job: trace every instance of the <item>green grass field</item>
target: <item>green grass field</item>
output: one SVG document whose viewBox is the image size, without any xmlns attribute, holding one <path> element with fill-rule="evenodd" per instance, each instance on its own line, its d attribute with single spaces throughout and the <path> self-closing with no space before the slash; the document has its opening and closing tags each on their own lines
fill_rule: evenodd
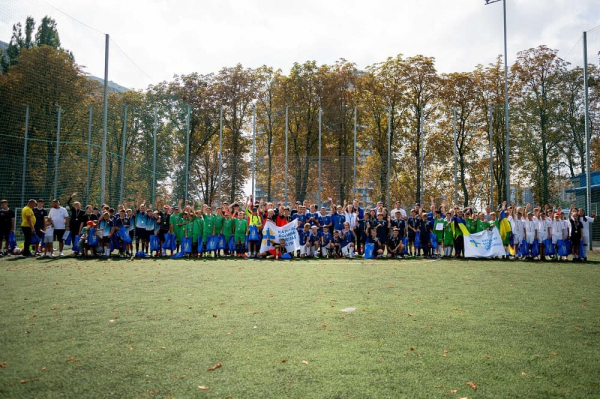
<svg viewBox="0 0 600 399">
<path fill-rule="evenodd" d="M 600 256 L 594 253 L 587 264 L 498 261 L 443 261 L 413 260 L 395 261 L 333 260 L 329 261 L 169 260 L 130 260 L 20 259 L 0 260 L 0 320 L 0 396 L 13 398 L 96 397 L 145 397 L 358 398 L 600 397 Z M 355 312 L 341 312 L 346 308 L 356 308 Z M 211 370 L 206 369 L 220 363 L 221 367 Z"/>
</svg>

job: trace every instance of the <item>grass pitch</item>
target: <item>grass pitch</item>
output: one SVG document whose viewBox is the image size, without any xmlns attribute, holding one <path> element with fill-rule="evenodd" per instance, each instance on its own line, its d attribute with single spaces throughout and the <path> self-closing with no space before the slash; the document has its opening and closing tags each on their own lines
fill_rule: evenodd
<svg viewBox="0 0 600 399">
<path fill-rule="evenodd" d="M 497 261 L 419 260 L 389 261 L 341 260 L 317 261 L 182 260 L 84 261 L 73 259 L 0 259 L 0 397 L 177 397 L 372 398 L 585 397 L 600 396 L 600 256 L 591 254 L 588 264 Z"/>
</svg>

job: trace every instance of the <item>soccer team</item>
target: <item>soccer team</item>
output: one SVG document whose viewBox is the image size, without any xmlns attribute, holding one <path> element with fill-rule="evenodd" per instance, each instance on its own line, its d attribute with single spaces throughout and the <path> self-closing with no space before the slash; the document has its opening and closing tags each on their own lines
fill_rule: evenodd
<svg viewBox="0 0 600 399">
<path fill-rule="evenodd" d="M 368 209 L 360 208 L 358 200 L 336 205 L 329 197 L 330 209 L 298 201 L 292 206 L 247 198 L 244 204 L 223 202 L 220 206 L 179 202 L 174 206 L 165 205 L 160 209 L 152 209 L 152 205 L 142 201 L 130 208 L 126 203 L 117 206 L 116 210 L 104 204 L 100 209 L 88 204 L 83 210 L 80 202 L 74 200 L 77 193 L 72 194 L 66 204 L 70 211 L 61 206 L 58 198 L 52 201 L 50 209 L 44 208 L 44 200 L 30 200 L 22 211 L 21 227 L 25 241 L 22 256 L 53 256 L 53 243 L 58 240 L 58 256 L 64 256 L 65 240 L 71 245 L 75 256 L 109 257 L 117 250 L 120 257 L 143 256 L 172 256 L 178 253 L 185 257 L 214 257 L 229 256 L 253 258 L 268 258 L 315 257 L 330 258 L 364 256 L 371 258 L 400 258 L 421 256 L 425 258 L 464 257 L 464 236 L 496 227 L 500 230 L 506 253 L 503 258 L 549 259 L 566 260 L 571 254 L 574 260 L 586 260 L 590 241 L 590 224 L 597 220 L 595 211 L 588 217 L 583 210 L 571 206 L 567 214 L 559 207 L 546 205 L 533 208 L 528 204 L 524 207 L 503 203 L 494 213 L 489 206 L 479 212 L 472 208 L 448 207 L 444 201 L 437 206 L 432 198 L 428 209 L 417 203 L 407 212 L 398 200 L 390 213 L 380 202 Z M 262 229 L 268 219 L 279 228 L 296 219 L 301 250 L 288 254 L 284 242 L 274 242 L 271 237 L 262 237 Z M 6 199 L 0 202 L 0 249 L 4 245 L 3 255 L 10 254 L 9 235 L 15 228 L 15 213 L 9 208 Z M 262 239 L 270 240 L 274 249 L 260 253 Z"/>
</svg>

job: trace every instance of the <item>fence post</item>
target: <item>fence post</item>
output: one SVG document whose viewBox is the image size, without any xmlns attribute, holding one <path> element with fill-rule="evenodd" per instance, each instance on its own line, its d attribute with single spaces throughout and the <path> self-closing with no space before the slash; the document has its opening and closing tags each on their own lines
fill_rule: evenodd
<svg viewBox="0 0 600 399">
<path fill-rule="evenodd" d="M 222 150 L 223 128 L 223 107 L 221 104 L 220 109 L 219 134 L 219 151 L 218 156 L 219 164 L 218 193 L 218 205 L 221 206 L 222 196 Z"/>
<path fill-rule="evenodd" d="M 89 107 L 88 137 L 88 141 L 87 168 L 86 191 L 86 204 L 89 204 L 90 189 L 91 175 L 91 151 L 92 129 L 92 125 L 93 107 L 91 104 Z"/>
<path fill-rule="evenodd" d="M 101 204 L 105 203 L 106 166 L 107 136 L 108 123 L 107 119 L 108 113 L 108 70 L 109 48 L 109 36 L 107 33 L 105 36 L 105 66 L 104 77 L 103 100 L 103 130 L 102 153 L 102 164 L 101 187 Z"/>
<path fill-rule="evenodd" d="M 583 47 L 584 55 L 583 59 L 584 63 L 584 86 L 585 126 L 586 154 L 585 165 L 586 163 L 586 215 L 591 214 L 591 175 L 590 142 L 589 110 L 589 102 L 588 71 L 587 48 L 587 32 L 583 32 Z M 589 249 L 592 250 L 592 232 L 590 228 Z"/>
<path fill-rule="evenodd" d="M 124 180 L 125 167 L 126 145 L 127 120 L 128 105 L 124 105 L 124 117 L 123 121 L 122 140 L 122 153 L 121 166 L 120 187 L 119 204 L 123 204 Z"/>
<path fill-rule="evenodd" d="M 24 139 L 23 156 L 22 181 L 21 194 L 21 206 L 25 205 L 24 204 L 25 198 L 25 185 L 26 181 L 27 163 L 28 138 L 29 113 L 29 105 L 26 106 L 25 125 Z"/>
<path fill-rule="evenodd" d="M 388 211 L 390 209 L 391 199 L 391 142 L 391 120 L 392 116 L 391 111 L 391 106 L 388 106 L 388 148 L 387 171 L 387 206 Z"/>
<path fill-rule="evenodd" d="M 154 123 L 153 146 L 153 170 L 152 193 L 152 204 L 154 205 L 156 201 L 155 202 L 156 179 L 156 169 L 157 147 L 157 127 L 158 123 L 157 118 L 157 109 L 155 106 L 154 111 Z"/>
<path fill-rule="evenodd" d="M 322 109 L 323 108 L 319 107 L 319 116 L 318 139 L 318 180 L 319 202 L 319 207 L 323 206 L 322 205 L 322 174 L 321 155 L 322 147 L 321 149 L 322 133 Z"/>
<path fill-rule="evenodd" d="M 456 111 L 456 105 L 453 108 L 453 131 L 454 141 L 453 145 L 454 161 L 454 205 L 458 205 L 458 178 L 457 155 L 457 137 L 456 124 L 457 120 Z"/>
<path fill-rule="evenodd" d="M 184 197 L 186 202 L 188 199 L 189 171 L 189 156 L 190 148 L 189 150 L 190 144 L 190 126 L 191 108 L 189 104 L 187 106 L 186 129 L 186 155 L 185 184 Z"/>
<path fill-rule="evenodd" d="M 57 129 L 56 144 L 55 165 L 54 188 L 54 198 L 58 198 L 58 176 L 59 154 L 60 139 L 61 127 L 61 122 L 62 108 L 59 104 L 58 109 Z"/>
<path fill-rule="evenodd" d="M 489 137 L 490 143 L 489 141 L 490 151 L 490 207 L 494 212 L 493 189 L 493 133 L 493 104 L 490 104 L 489 109 Z"/>
</svg>

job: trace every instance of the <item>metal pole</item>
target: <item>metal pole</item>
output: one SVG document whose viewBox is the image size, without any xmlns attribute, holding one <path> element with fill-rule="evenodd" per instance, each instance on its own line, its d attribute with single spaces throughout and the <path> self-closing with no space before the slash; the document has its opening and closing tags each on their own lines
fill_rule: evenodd
<svg viewBox="0 0 600 399">
<path fill-rule="evenodd" d="M 421 174 L 421 178 L 420 187 L 421 185 L 420 196 L 419 201 L 421 205 L 423 205 L 424 191 L 424 180 L 425 182 L 424 175 L 424 146 L 423 129 L 424 117 L 423 113 L 423 109 L 421 107 L 420 128 L 420 138 L 421 144 L 420 142 L 421 149 L 420 156 Z"/>
<path fill-rule="evenodd" d="M 120 187 L 119 204 L 123 204 L 124 180 L 125 168 L 126 146 L 127 119 L 127 115 L 128 105 L 124 105 L 124 114 L 122 134 L 122 153 L 121 166 Z"/>
<path fill-rule="evenodd" d="M 109 45 L 109 36 L 107 33 L 105 36 L 105 65 L 104 78 L 103 101 L 103 130 L 102 153 L 101 170 L 102 168 L 101 177 L 101 204 L 105 204 L 105 195 L 106 173 L 107 132 L 108 96 L 108 79 Z"/>
<path fill-rule="evenodd" d="M 354 113 L 354 144 L 353 165 L 353 199 L 357 199 L 356 184 L 356 178 L 357 156 L 357 107 L 355 104 Z"/>
<path fill-rule="evenodd" d="M 591 181 L 590 138 L 589 113 L 589 100 L 588 71 L 587 48 L 587 32 L 583 32 L 584 68 L 584 87 L 585 125 L 586 155 L 586 213 L 588 216 L 591 212 Z M 592 235 L 590 230 L 589 250 L 592 250 Z"/>
<path fill-rule="evenodd" d="M 387 171 L 387 206 L 388 210 L 390 209 L 391 199 L 391 107 L 388 107 L 388 148 Z"/>
<path fill-rule="evenodd" d="M 505 170 L 506 192 L 506 199 L 507 203 L 510 203 L 510 146 L 509 140 L 510 136 L 509 131 L 509 125 L 508 82 L 507 50 L 507 38 L 506 15 L 506 0 L 503 0 L 503 8 L 504 30 L 504 63 L 505 68 L 504 72 L 505 76 L 505 115 L 506 137 L 506 149 Z"/>
<path fill-rule="evenodd" d="M 55 164 L 54 188 L 54 198 L 58 198 L 58 176 L 59 154 L 59 145 L 60 141 L 61 123 L 62 108 L 59 104 L 58 108 L 57 129 L 56 145 Z"/>
<path fill-rule="evenodd" d="M 186 129 L 186 160 L 185 179 L 185 183 L 184 196 L 185 200 L 188 200 L 189 173 L 189 159 L 190 147 L 190 128 L 191 108 L 189 104 L 187 106 Z"/>
<path fill-rule="evenodd" d="M 454 140 L 453 138 L 454 143 L 453 147 L 454 157 L 454 204 L 458 206 L 458 182 L 457 147 L 457 136 L 456 125 L 457 121 L 456 110 L 456 106 L 453 106 L 453 134 Z"/>
<path fill-rule="evenodd" d="M 285 199 L 284 203 L 288 204 L 289 197 L 288 186 L 288 107 L 286 104 L 285 131 Z"/>
<path fill-rule="evenodd" d="M 91 104 L 89 107 L 88 137 L 88 143 L 87 166 L 86 190 L 86 204 L 89 204 L 90 189 L 91 173 L 91 151 L 92 129 L 92 125 L 93 107 Z"/>
<path fill-rule="evenodd" d="M 218 153 L 219 161 L 219 168 L 218 189 L 218 202 L 219 206 L 221 205 L 222 185 L 222 145 L 223 123 L 223 107 L 221 104 L 220 109 L 220 119 L 219 142 L 219 155 Z"/>
<path fill-rule="evenodd" d="M 251 193 L 254 202 L 255 200 L 254 196 L 255 194 L 255 175 L 256 153 L 256 102 L 253 102 L 253 117 L 252 140 L 252 174 Z"/>
<path fill-rule="evenodd" d="M 153 169 L 152 192 L 152 204 L 156 203 L 155 199 L 156 189 L 156 174 L 157 152 L 157 130 L 158 126 L 157 115 L 157 109 L 155 106 L 154 111 L 154 123 L 153 146 Z"/>
<path fill-rule="evenodd" d="M 322 147 L 321 149 L 322 133 L 322 109 L 320 106 L 319 111 L 319 129 L 318 135 L 319 133 L 318 142 L 318 180 L 319 202 L 319 207 L 323 206 L 322 205 L 322 198 L 321 194 L 322 190 L 322 163 L 321 159 L 322 153 L 321 155 Z"/>
<path fill-rule="evenodd" d="M 493 129 L 493 104 L 490 104 L 489 111 L 489 135 L 490 157 L 490 206 L 493 210 L 494 205 L 493 196 Z"/>
<path fill-rule="evenodd" d="M 29 105 L 26 106 L 25 125 L 24 139 L 23 160 L 22 176 L 21 199 L 21 206 L 26 206 L 24 205 L 25 197 L 25 185 L 26 181 L 27 163 L 28 138 L 29 113 Z"/>
</svg>

